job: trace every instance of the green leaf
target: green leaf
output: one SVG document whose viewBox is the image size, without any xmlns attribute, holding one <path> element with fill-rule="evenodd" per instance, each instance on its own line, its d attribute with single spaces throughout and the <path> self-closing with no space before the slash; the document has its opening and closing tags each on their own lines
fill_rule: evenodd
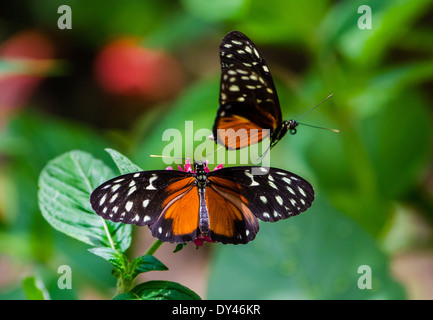
<svg viewBox="0 0 433 320">
<path fill-rule="evenodd" d="M 139 171 L 144 171 L 140 167 L 135 164 L 125 156 L 115 150 L 107 148 L 108 149 L 105 149 L 110 155 L 117 166 L 118 167 L 121 174 L 126 174 Z"/>
<path fill-rule="evenodd" d="M 374 117 L 365 121 L 362 128 L 362 134 L 368 154 L 377 179 L 377 191 L 381 198 L 386 197 L 392 200 L 400 197 L 410 192 L 418 185 L 424 174 L 432 164 L 431 157 L 433 153 L 433 132 L 430 117 L 429 102 L 421 95 L 416 92 L 406 90 L 395 95 L 393 100 Z M 410 104 L 410 113 L 407 109 Z"/>
<path fill-rule="evenodd" d="M 215 29 L 215 25 L 210 21 L 206 21 L 201 16 L 195 16 L 191 14 L 185 15 L 185 12 L 176 10 L 166 15 L 165 19 L 148 34 L 143 44 L 148 48 L 152 48 L 165 49 L 166 51 L 173 52 L 177 51 L 189 46 L 194 46 L 199 41 L 200 41 Z M 164 108 L 156 108 L 153 110 L 146 110 L 146 119 L 149 114 L 164 112 Z"/>
<path fill-rule="evenodd" d="M 134 279 L 138 274 L 143 273 L 150 271 L 163 271 L 168 270 L 168 267 L 167 267 L 161 262 L 158 259 L 151 255 L 144 255 L 134 259 L 131 263 L 130 270 L 130 275 L 131 279 Z"/>
<path fill-rule="evenodd" d="M 393 1 L 393 0 L 376 1 L 370 0 L 365 0 L 361 3 L 357 1 L 342 1 L 330 7 L 327 16 L 323 21 L 321 35 L 322 41 L 329 44 L 334 42 L 343 55 L 353 64 L 359 64 L 367 68 L 374 68 L 378 63 L 382 62 L 382 58 L 387 58 L 386 52 L 393 44 L 402 42 L 404 46 L 404 37 L 418 18 L 423 15 L 426 10 L 430 5 L 430 0 L 420 0 L 416 1 L 404 0 Z M 358 26 L 358 19 L 363 15 L 358 13 L 358 9 L 361 4 L 370 6 L 372 14 L 372 29 L 360 29 Z"/>
<path fill-rule="evenodd" d="M 86 46 L 97 43 L 113 34 L 143 37 L 158 24 L 166 22 L 164 18 L 171 9 L 171 5 L 176 5 L 176 3 L 166 3 L 163 5 L 157 1 L 128 1 L 127 3 L 113 2 L 110 6 L 110 12 L 116 13 L 109 18 L 107 14 L 103 9 L 106 3 L 100 0 L 96 0 L 91 3 L 85 4 L 78 1 L 69 2 L 73 11 L 78 13 L 74 18 L 73 33 L 81 36 L 80 41 L 81 45 Z M 50 28 L 57 25 L 58 14 L 50 15 L 49 12 L 56 12 L 62 3 L 61 1 L 44 0 L 40 0 L 40 6 L 29 2 L 29 8 L 36 25 L 43 27 Z M 137 24 L 135 21 L 141 21 Z"/>
<path fill-rule="evenodd" d="M 34 276 L 30 276 L 25 278 L 22 280 L 22 286 L 25 293 L 27 297 L 27 299 L 32 300 L 47 300 L 49 299 L 49 295 L 44 285 L 41 280 L 36 279 Z"/>
<path fill-rule="evenodd" d="M 93 212 L 89 200 L 91 192 L 102 183 L 114 176 L 113 171 L 101 161 L 82 151 L 71 151 L 60 156 L 49 162 L 40 174 L 38 195 L 40 208 L 43 216 L 55 229 L 90 245 L 100 247 L 112 247 L 107 234 L 108 230 L 114 243 L 115 249 L 124 252 L 131 244 L 131 226 L 104 220 Z"/>
<path fill-rule="evenodd" d="M 404 66 L 393 66 L 383 70 L 379 69 L 366 83 L 362 90 L 353 93 L 350 98 L 350 102 L 353 112 L 357 115 L 360 120 L 376 115 L 381 112 L 387 107 L 397 105 L 400 100 L 400 97 L 405 98 L 407 89 L 425 81 L 433 76 L 433 62 L 429 61 L 416 61 L 418 62 L 402 65 Z"/>
<path fill-rule="evenodd" d="M 216 0 L 212 1 L 202 0 L 183 0 L 181 2 L 186 10 L 197 17 L 203 20 L 214 21 L 221 21 L 231 19 L 240 15 L 245 12 L 245 10 L 249 1 L 245 0 Z"/>
<path fill-rule="evenodd" d="M 218 246 L 214 256 L 208 287 L 207 299 L 373 299 L 405 299 L 403 288 L 394 280 L 390 271 L 389 258 L 382 250 L 374 238 L 351 219 L 337 211 L 326 201 L 318 196 L 310 209 L 298 216 L 275 223 L 261 223 L 259 233 L 254 241 L 244 246 Z M 358 287 L 358 281 L 362 275 L 357 270 L 364 265 L 370 266 L 372 273 L 372 288 L 363 290 Z M 320 196 L 321 190 L 317 190 Z"/>
<path fill-rule="evenodd" d="M 328 2 L 324 0 L 318 0 L 313 2 L 309 1 L 298 2 L 290 1 L 273 1 L 271 5 L 266 1 L 250 1 L 247 6 L 248 14 L 244 16 L 242 20 L 237 23 L 236 29 L 241 31 L 250 36 L 251 38 L 260 48 L 263 47 L 263 42 L 272 43 L 278 42 L 283 43 L 297 42 L 303 44 L 309 44 L 315 41 L 314 31 L 315 31 L 314 25 L 320 21 L 328 9 Z"/>
<path fill-rule="evenodd" d="M 174 253 L 176 253 L 182 250 L 187 244 L 188 243 L 181 243 L 177 244 L 173 252 Z"/>
<path fill-rule="evenodd" d="M 120 271 L 124 272 L 125 270 L 126 261 L 126 257 L 121 253 L 120 252 L 108 247 L 96 247 L 98 248 L 94 248 L 88 249 L 88 251 L 98 256 L 99 256 L 108 261 L 115 267 L 119 269 Z"/>
<path fill-rule="evenodd" d="M 130 291 L 127 293 L 121 294 L 114 297 L 113 300 L 201 300 L 200 296 L 199 296 L 194 292 L 181 284 L 169 281 L 150 281 L 143 283 L 136 286 Z"/>
</svg>

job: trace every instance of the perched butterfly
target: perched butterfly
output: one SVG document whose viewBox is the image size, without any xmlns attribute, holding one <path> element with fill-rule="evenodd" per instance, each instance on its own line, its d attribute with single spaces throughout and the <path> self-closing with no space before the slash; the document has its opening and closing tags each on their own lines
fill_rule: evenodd
<svg viewBox="0 0 433 320">
<path fill-rule="evenodd" d="M 189 172 L 168 170 L 144 171 L 122 175 L 105 182 L 92 192 L 90 199 L 93 210 L 99 215 L 111 221 L 139 225 L 148 225 L 153 236 L 163 241 L 183 243 L 205 236 L 216 242 L 237 244 L 246 243 L 254 239 L 259 229 L 258 219 L 273 222 L 299 214 L 310 207 L 314 199 L 314 190 L 308 182 L 295 174 L 276 168 L 267 169 L 247 166 L 225 168 L 209 172 L 204 162 L 200 161 L 194 164 L 194 170 Z M 262 175 L 252 175 L 252 169 L 264 170 Z"/>
<path fill-rule="evenodd" d="M 280 139 L 284 137 L 288 131 L 295 135 L 298 123 L 294 120 L 282 121 L 282 115 L 277 92 L 269 69 L 265 61 L 252 41 L 242 33 L 238 31 L 232 31 L 225 36 L 220 44 L 221 77 L 219 107 L 213 128 L 213 140 L 231 150 L 243 148 L 261 141 L 270 136 L 270 148 L 274 147 Z"/>
</svg>

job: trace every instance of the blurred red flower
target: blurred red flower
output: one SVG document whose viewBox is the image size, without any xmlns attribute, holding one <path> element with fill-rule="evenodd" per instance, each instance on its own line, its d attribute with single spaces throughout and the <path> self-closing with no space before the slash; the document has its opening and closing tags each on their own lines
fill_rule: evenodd
<svg viewBox="0 0 433 320">
<path fill-rule="evenodd" d="M 54 63 L 54 46 L 51 40 L 39 31 L 23 31 L 14 35 L 0 45 L 0 59 L 5 67 L 0 73 L 0 114 L 3 119 L 10 112 L 23 106 L 40 83 L 43 78 L 52 67 Z"/>
<path fill-rule="evenodd" d="M 168 53 L 162 50 L 146 48 L 140 45 L 138 39 L 130 38 L 122 38 L 109 43 L 101 50 L 96 58 L 94 67 L 96 79 L 102 88 L 107 92 L 119 95 L 136 97 L 151 100 L 159 100 L 171 97 L 179 92 L 183 85 L 184 79 L 183 72 L 177 60 Z"/>
</svg>

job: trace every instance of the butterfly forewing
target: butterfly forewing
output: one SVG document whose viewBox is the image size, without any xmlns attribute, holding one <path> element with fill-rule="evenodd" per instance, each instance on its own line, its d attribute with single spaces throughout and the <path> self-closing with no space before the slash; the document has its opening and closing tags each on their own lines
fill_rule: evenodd
<svg viewBox="0 0 433 320">
<path fill-rule="evenodd" d="M 121 222 L 139 225 L 150 225 L 154 223 L 157 217 L 157 213 L 161 211 L 162 200 L 166 199 L 156 195 L 176 180 L 185 178 L 188 174 L 180 171 L 176 171 L 156 170 L 157 171 L 146 171 L 127 174 L 114 178 L 104 183 L 94 190 L 91 195 L 90 200 L 92 207 L 96 213 L 104 218 L 117 222 Z"/>
<path fill-rule="evenodd" d="M 249 76 L 254 75 L 262 77 L 268 88 L 275 89 L 274 83 L 268 66 L 259 50 L 253 42 L 244 34 L 238 31 L 232 31 L 224 37 L 220 45 L 220 57 L 221 67 L 223 74 L 230 70 L 236 70 L 239 68 L 244 71 L 247 71 Z M 276 103 L 278 103 L 278 97 L 275 95 Z M 256 81 L 259 79 L 249 78 L 252 80 Z M 273 93 L 267 92 L 274 95 L 275 90 Z M 240 72 L 241 75 L 246 73 Z M 269 96 L 270 98 L 274 98 L 273 96 Z M 229 72 L 228 75 L 232 75 Z"/>
<path fill-rule="evenodd" d="M 199 200 L 197 188 L 195 185 L 195 179 L 191 173 L 186 173 L 186 176 L 180 179 L 172 180 L 170 184 L 156 194 L 154 198 L 155 203 L 159 204 L 159 210 L 155 212 L 157 216 L 154 223 L 149 226 L 153 236 L 163 241 L 178 243 L 183 243 L 192 241 L 198 237 L 199 233 Z"/>
<path fill-rule="evenodd" d="M 309 208 L 314 200 L 314 190 L 310 183 L 298 176 L 290 172 L 280 169 L 270 167 L 268 173 L 257 175 L 252 174 L 253 167 L 232 167 L 216 171 L 214 176 L 212 172 L 209 180 L 218 188 L 222 188 L 228 193 L 238 193 L 237 198 L 241 199 L 247 208 L 260 220 L 273 222 L 281 219 L 285 219 L 303 212 Z M 255 170 L 267 170 L 264 168 L 256 167 Z M 231 185 L 226 182 L 231 180 Z M 233 188 L 234 183 L 238 186 Z"/>
<path fill-rule="evenodd" d="M 276 90 L 268 67 L 265 61 L 252 41 L 243 34 L 237 31 L 234 31 L 225 36 L 220 46 L 221 73 L 220 95 L 219 100 L 220 104 L 215 121 L 213 131 L 215 141 L 224 145 L 229 149 L 238 149 L 260 141 L 265 137 L 254 137 L 247 143 L 229 143 L 220 138 L 218 134 L 218 129 L 226 129 L 231 127 L 236 129 L 241 128 L 245 128 L 248 132 L 252 129 L 266 129 L 270 130 L 270 135 L 279 130 L 281 123 L 281 111 Z"/>
</svg>

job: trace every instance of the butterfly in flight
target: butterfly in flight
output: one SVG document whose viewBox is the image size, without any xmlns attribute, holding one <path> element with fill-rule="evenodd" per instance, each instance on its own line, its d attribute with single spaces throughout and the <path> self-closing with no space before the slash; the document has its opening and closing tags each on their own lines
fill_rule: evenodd
<svg viewBox="0 0 433 320">
<path fill-rule="evenodd" d="M 220 47 L 221 76 L 219 106 L 213 128 L 213 140 L 231 150 L 240 149 L 259 142 L 269 136 L 271 149 L 289 132 L 295 135 L 298 124 L 295 120 L 283 121 L 277 92 L 269 69 L 263 57 L 255 45 L 249 38 L 239 31 L 232 31 L 223 38 Z"/>
<path fill-rule="evenodd" d="M 189 172 L 168 170 L 142 171 L 119 176 L 102 184 L 92 192 L 90 199 L 93 210 L 104 219 L 142 226 L 148 225 L 152 235 L 160 240 L 175 243 L 184 243 L 195 240 L 200 236 L 205 236 L 216 242 L 235 244 L 244 244 L 254 239 L 259 229 L 259 220 L 273 222 L 300 214 L 310 207 L 314 199 L 314 190 L 306 180 L 290 172 L 275 168 L 265 168 L 246 166 L 225 168 L 209 172 L 205 162 L 199 161 L 194 164 L 194 171 Z M 263 170 L 264 174 L 252 175 L 252 169 Z"/>
</svg>

